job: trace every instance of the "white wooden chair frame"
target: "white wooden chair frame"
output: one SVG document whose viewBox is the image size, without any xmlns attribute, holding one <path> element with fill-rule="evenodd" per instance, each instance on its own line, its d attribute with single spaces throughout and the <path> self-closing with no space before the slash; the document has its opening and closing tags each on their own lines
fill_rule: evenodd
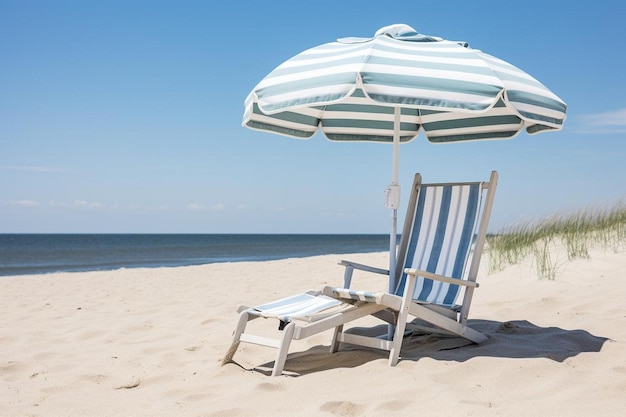
<svg viewBox="0 0 626 417">
<path fill-rule="evenodd" d="M 282 374 L 291 342 L 334 328 L 330 351 L 335 353 L 343 342 L 388 351 L 390 367 L 397 364 L 409 316 L 418 318 L 410 327 L 429 332 L 456 335 L 477 343 L 487 340 L 486 336 L 466 325 L 474 291 L 478 287 L 477 276 L 485 241 L 498 178 L 497 172 L 492 171 L 489 182 L 479 182 L 481 196 L 485 193 L 477 224 L 476 237 L 469 260 L 469 267 L 462 280 L 411 268 L 399 268 L 398 274 L 406 273 L 407 278 L 402 296 L 388 293 L 371 293 L 349 290 L 353 272 L 356 269 L 388 276 L 390 271 L 346 261 L 340 263 L 346 267 L 343 288 L 326 287 L 321 291 L 308 291 L 311 296 L 325 296 L 340 299 L 343 303 L 336 313 L 326 313 L 318 317 L 314 314 L 304 317 L 288 317 L 274 316 L 284 324 L 281 337 L 274 339 L 246 333 L 247 324 L 252 320 L 267 316 L 256 308 L 239 307 L 240 317 L 233 336 L 233 341 L 223 361 L 224 365 L 231 361 L 241 342 L 256 344 L 278 349 L 272 373 L 274 377 Z M 412 299 L 418 276 L 440 282 L 464 286 L 462 305 L 444 306 Z M 396 327 L 392 338 L 364 336 L 343 331 L 344 324 L 372 314 Z M 417 199 L 421 188 L 429 186 L 455 185 L 468 183 L 434 184 L 422 184 L 420 175 L 416 174 L 407 211 L 407 216 L 398 254 L 397 266 L 404 265 L 410 237 L 408 231 L 416 209 Z"/>
</svg>

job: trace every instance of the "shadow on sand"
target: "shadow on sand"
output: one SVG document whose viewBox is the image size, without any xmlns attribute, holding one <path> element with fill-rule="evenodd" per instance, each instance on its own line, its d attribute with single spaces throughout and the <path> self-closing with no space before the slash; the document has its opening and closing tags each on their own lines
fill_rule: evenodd
<svg viewBox="0 0 626 417">
<path fill-rule="evenodd" d="M 489 340 L 479 345 L 474 344 L 462 338 L 421 334 L 414 334 L 404 337 L 400 361 L 418 361 L 423 358 L 430 358 L 438 360 L 463 362 L 476 357 L 515 358 L 546 358 L 560 362 L 584 352 L 599 352 L 608 338 L 595 336 L 584 330 L 568 330 L 556 327 L 539 327 L 527 321 L 516 321 L 500 322 L 485 320 L 469 320 L 469 326 L 489 336 Z M 316 346 L 306 351 L 289 354 L 285 367 L 285 373 L 294 376 L 304 375 L 332 369 L 357 367 L 374 360 L 387 358 L 387 352 L 348 345 L 342 345 L 338 353 L 329 353 L 329 346 Z M 269 375 L 274 362 L 268 362 L 253 370 Z M 387 327 L 383 325 L 373 329 L 383 332 Z"/>
</svg>

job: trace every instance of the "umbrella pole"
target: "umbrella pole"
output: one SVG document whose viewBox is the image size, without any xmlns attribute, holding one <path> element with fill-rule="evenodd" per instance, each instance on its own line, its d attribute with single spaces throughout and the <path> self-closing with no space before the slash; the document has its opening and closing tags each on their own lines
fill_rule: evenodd
<svg viewBox="0 0 626 417">
<path fill-rule="evenodd" d="M 394 124 L 393 147 L 392 178 L 392 182 L 386 192 L 387 201 L 386 202 L 387 207 L 392 209 L 389 258 L 389 294 L 395 294 L 397 285 L 396 274 L 396 263 L 397 255 L 396 251 L 397 241 L 397 211 L 400 201 L 400 187 L 398 183 L 398 166 L 399 158 L 400 130 L 400 107 L 394 107 Z M 392 340 L 395 330 L 395 326 L 389 324 L 387 336 L 388 340 Z"/>
<path fill-rule="evenodd" d="M 396 288 L 395 276 L 396 274 L 396 263 L 397 225 L 397 209 L 392 209 L 392 220 L 390 238 L 390 255 L 389 266 L 389 293 L 394 295 Z"/>
<path fill-rule="evenodd" d="M 397 255 L 396 251 L 397 241 L 397 212 L 400 202 L 400 187 L 398 183 L 399 150 L 400 138 L 400 116 L 401 112 L 400 107 L 394 107 L 394 124 L 393 147 L 392 176 L 392 182 L 387 191 L 387 207 L 392 209 L 392 220 L 390 236 L 389 271 L 389 293 L 394 294 L 397 286 L 396 278 L 396 263 Z"/>
</svg>

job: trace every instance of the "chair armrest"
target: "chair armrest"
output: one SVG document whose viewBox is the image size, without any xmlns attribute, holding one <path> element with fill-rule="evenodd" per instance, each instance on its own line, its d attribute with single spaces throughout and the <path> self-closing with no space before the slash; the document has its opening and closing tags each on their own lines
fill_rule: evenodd
<svg viewBox="0 0 626 417">
<path fill-rule="evenodd" d="M 370 266 L 349 261 L 343 260 L 339 264 L 346 267 L 344 274 L 344 288 L 350 288 L 353 270 L 356 269 L 368 272 L 370 272 L 389 276 L 389 270 L 384 269 Z"/>
<path fill-rule="evenodd" d="M 414 276 L 420 276 L 425 278 L 447 283 L 469 287 L 473 287 L 476 288 L 480 285 L 476 282 L 458 279 L 453 278 L 444 276 L 413 268 L 406 268 L 404 271 L 406 274 Z"/>
<path fill-rule="evenodd" d="M 389 270 L 370 266 L 353 262 L 351 261 L 342 260 L 339 264 L 348 267 L 352 267 L 352 268 L 361 270 L 385 275 L 389 275 Z"/>
</svg>

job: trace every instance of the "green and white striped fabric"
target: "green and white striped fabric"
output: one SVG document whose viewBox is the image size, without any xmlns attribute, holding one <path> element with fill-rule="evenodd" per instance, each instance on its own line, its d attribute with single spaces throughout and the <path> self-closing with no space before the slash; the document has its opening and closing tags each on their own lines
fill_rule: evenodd
<svg viewBox="0 0 626 417">
<path fill-rule="evenodd" d="M 400 142 L 412 141 L 422 129 L 430 141 L 438 143 L 473 140 L 512 138 L 524 128 L 531 134 L 549 130 L 560 130 L 566 117 L 566 104 L 537 80 L 514 66 L 462 43 L 418 34 L 407 25 L 394 25 L 380 29 L 372 39 L 351 38 L 343 39 L 306 50 L 281 64 L 259 83 L 246 99 L 243 126 L 304 139 L 313 136 L 319 128 L 328 139 L 335 141 L 361 141 L 392 142 L 394 134 L 394 107 L 401 107 L 399 132 Z"/>
</svg>

